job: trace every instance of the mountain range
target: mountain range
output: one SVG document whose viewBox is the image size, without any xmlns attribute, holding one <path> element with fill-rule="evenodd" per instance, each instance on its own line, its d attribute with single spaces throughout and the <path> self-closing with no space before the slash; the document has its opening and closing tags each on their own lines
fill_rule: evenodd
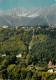
<svg viewBox="0 0 56 80">
<path fill-rule="evenodd" d="M 2 25 L 13 26 L 23 26 L 21 25 L 28 26 L 26 25 L 30 26 L 43 25 L 49 25 L 53 27 L 56 27 L 56 4 L 53 5 L 49 7 L 43 7 L 33 8 L 35 7 L 31 8 L 26 8 L 22 7 L 9 10 L 3 11 L 5 10 L 0 10 L 0 27 L 4 26 Z"/>
</svg>

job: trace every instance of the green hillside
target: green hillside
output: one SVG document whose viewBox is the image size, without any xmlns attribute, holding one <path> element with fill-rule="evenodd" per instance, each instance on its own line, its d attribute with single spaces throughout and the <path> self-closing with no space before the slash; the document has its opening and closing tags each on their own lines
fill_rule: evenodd
<svg viewBox="0 0 56 80">
<path fill-rule="evenodd" d="M 54 65 L 56 65 L 56 28 L 43 27 L 39 28 L 39 27 L 30 28 L 26 28 L 22 29 L 22 27 L 15 28 L 11 28 L 7 27 L 9 28 L 0 28 L 0 73 L 2 76 L 2 78 L 6 80 L 6 79 L 15 80 L 54 80 L 56 77 L 56 73 L 48 73 L 48 62 L 51 60 Z"/>
</svg>

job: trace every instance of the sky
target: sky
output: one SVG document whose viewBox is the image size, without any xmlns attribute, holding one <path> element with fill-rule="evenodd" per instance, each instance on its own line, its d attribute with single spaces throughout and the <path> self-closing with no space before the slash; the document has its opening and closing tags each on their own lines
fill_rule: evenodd
<svg viewBox="0 0 56 80">
<path fill-rule="evenodd" d="M 0 0 L 0 10 L 5 10 L 12 9 L 20 7 L 30 8 L 35 7 L 46 7 L 50 6 L 54 4 L 56 4 L 56 0 Z"/>
</svg>

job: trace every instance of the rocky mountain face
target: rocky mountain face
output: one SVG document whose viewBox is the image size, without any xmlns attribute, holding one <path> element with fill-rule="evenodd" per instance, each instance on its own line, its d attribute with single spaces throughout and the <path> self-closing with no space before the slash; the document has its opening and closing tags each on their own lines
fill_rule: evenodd
<svg viewBox="0 0 56 80">
<path fill-rule="evenodd" d="M 3 25 L 15 26 L 19 26 L 26 25 L 24 26 L 28 25 L 32 26 L 39 25 L 49 25 L 55 27 L 56 27 L 56 4 L 53 5 L 49 7 L 45 7 L 41 8 L 42 7 L 38 8 L 32 8 L 30 9 L 22 7 L 20 8 L 16 8 L 11 10 L 3 11 L 5 10 L 0 10 L 0 27 L 4 26 Z"/>
</svg>

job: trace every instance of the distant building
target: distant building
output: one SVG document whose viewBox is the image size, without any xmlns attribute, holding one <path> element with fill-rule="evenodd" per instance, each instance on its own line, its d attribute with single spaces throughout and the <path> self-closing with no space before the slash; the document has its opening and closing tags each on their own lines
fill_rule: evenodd
<svg viewBox="0 0 56 80">
<path fill-rule="evenodd" d="M 19 54 L 15 56 L 18 58 L 22 58 L 22 56 L 23 55 Z"/>
<path fill-rule="evenodd" d="M 6 57 L 6 54 L 3 54 L 2 57 Z"/>
<path fill-rule="evenodd" d="M 52 63 L 53 62 L 49 61 L 48 66 L 49 69 L 48 72 L 53 73 L 53 72 L 56 73 L 56 65 L 52 65 Z"/>
<path fill-rule="evenodd" d="M 49 69 L 48 72 L 53 73 L 53 69 Z"/>
<path fill-rule="evenodd" d="M 29 46 L 29 51 L 31 48 L 31 46 Z"/>
<path fill-rule="evenodd" d="M 41 29 L 41 27 L 37 27 L 40 29 Z"/>
<path fill-rule="evenodd" d="M 51 68 L 52 67 L 52 63 L 53 62 L 49 61 L 48 66 L 48 68 Z"/>
<path fill-rule="evenodd" d="M 9 27 L 5 25 L 3 26 L 1 27 L 3 28 L 7 28 Z"/>
<path fill-rule="evenodd" d="M 22 26 L 21 28 L 24 29 L 26 28 Z"/>
</svg>

